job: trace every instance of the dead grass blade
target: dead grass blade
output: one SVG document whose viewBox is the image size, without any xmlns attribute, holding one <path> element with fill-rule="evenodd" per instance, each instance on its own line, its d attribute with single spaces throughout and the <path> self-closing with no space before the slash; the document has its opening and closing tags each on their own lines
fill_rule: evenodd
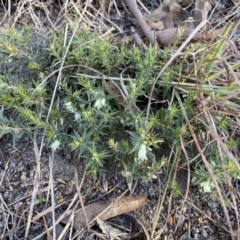
<svg viewBox="0 0 240 240">
<path fill-rule="evenodd" d="M 96 220 L 97 224 L 101 230 L 104 235 L 109 239 L 118 239 L 122 236 L 123 238 L 128 237 L 129 239 L 130 235 L 129 233 L 125 233 L 117 228 L 104 221 L 100 218 L 97 218 Z"/>
<path fill-rule="evenodd" d="M 81 206 L 82 212 L 84 217 L 85 223 L 85 227 L 86 225 L 89 232 L 90 230 L 90 228 L 88 220 L 86 213 L 86 212 L 83 200 L 81 193 L 81 187 L 78 186 L 78 173 L 76 169 L 75 170 L 75 177 L 76 187 L 79 199 Z M 83 178 L 84 180 L 84 177 Z M 82 182 L 83 184 L 83 181 Z"/>
<path fill-rule="evenodd" d="M 40 163 L 41 153 L 38 147 L 37 140 L 37 134 L 35 131 L 34 136 L 34 142 L 33 140 L 34 146 L 34 150 L 36 158 L 36 169 L 35 178 L 34 182 L 32 195 L 30 207 L 29 212 L 28 219 L 26 227 L 25 235 L 25 239 L 27 239 L 31 224 L 33 215 L 33 212 L 35 204 L 34 204 L 35 202 L 38 191 L 38 190 L 40 183 L 40 176 L 41 172 Z"/>
<path fill-rule="evenodd" d="M 4 223 L 6 224 L 4 225 L 2 234 L 0 234 L 1 239 L 5 239 L 6 237 L 10 237 L 11 240 L 14 237 L 12 236 L 13 232 L 9 229 L 7 222 L 8 224 L 8 220 L 10 217 L 10 212 L 11 212 L 8 207 L 8 206 L 4 200 L 1 192 L 0 194 L 0 208 L 2 211 L 6 211 L 6 214 L 2 215 L 5 217 L 2 220 L 3 224 Z"/>
<path fill-rule="evenodd" d="M 3 5 L 5 4 L 2 4 L 4 11 L 5 12 L 1 22 L 0 21 L 0 25 L 1 27 L 8 15 L 9 20 L 11 17 L 11 1 L 8 1 L 8 6 L 7 10 L 5 6 Z"/>
<path fill-rule="evenodd" d="M 159 232 L 155 233 L 156 228 L 158 220 L 159 219 L 163 204 L 164 201 L 166 196 L 168 187 L 165 187 L 163 194 L 160 196 L 159 194 L 159 199 L 158 204 L 156 210 L 156 212 L 153 219 L 151 231 L 151 238 L 152 240 L 155 234 L 156 235 L 158 236 L 155 238 L 154 239 L 159 239 L 160 236 L 167 224 L 167 221 L 163 229 L 162 228 Z M 177 148 L 175 154 L 172 165 L 171 166 L 169 171 L 168 172 L 168 176 L 166 186 L 169 186 L 171 181 L 174 168 L 176 162 L 178 161 L 180 150 L 181 149 Z M 170 160 L 173 154 L 173 147 L 172 150 L 170 154 L 169 158 Z"/>
<path fill-rule="evenodd" d="M 51 193 L 51 199 L 52 213 L 51 211 L 52 218 L 53 234 L 53 239 L 56 239 L 56 229 L 57 223 L 56 225 L 55 210 L 55 198 L 53 182 L 53 170 L 52 172 L 53 167 L 54 151 L 52 151 L 52 156 L 49 157 L 49 165 L 50 175 L 49 177 Z"/>
<path fill-rule="evenodd" d="M 65 217 L 72 207 L 76 201 L 78 196 L 78 194 L 75 194 L 74 198 L 71 201 L 71 202 L 65 212 L 55 223 L 55 224 L 59 224 L 64 217 Z M 37 220 L 38 219 L 49 212 L 52 211 L 52 207 L 51 207 L 47 209 L 42 212 L 33 218 L 33 220 Z M 42 239 L 43 236 L 47 233 L 53 229 L 53 226 L 52 226 L 47 229 L 47 230 L 40 234 L 32 240 L 37 240 Z M 63 203 L 60 205 L 56 207 L 60 207 L 60 206 L 65 203 Z M 73 208 L 75 209 L 77 205 Z M 65 231 L 65 227 L 64 230 L 62 231 Z"/>
<path fill-rule="evenodd" d="M 183 153 L 186 159 L 187 169 L 188 173 L 186 189 L 185 195 L 183 201 L 181 205 L 180 213 L 184 212 L 183 211 L 183 209 L 187 200 L 189 191 L 190 183 L 190 163 L 187 151 L 184 145 L 182 137 L 180 137 L 181 147 Z M 180 220 L 180 217 L 179 219 L 175 228 L 174 234 L 178 229 L 179 224 Z"/>
<path fill-rule="evenodd" d="M 221 190 L 212 170 L 200 146 L 200 144 L 193 129 L 193 127 L 190 122 L 188 118 L 184 108 L 182 102 L 178 93 L 176 93 L 176 97 L 180 105 L 181 109 L 184 114 L 189 130 L 192 136 L 199 153 L 200 153 L 203 162 L 211 178 L 219 197 L 223 208 L 224 214 L 226 218 L 227 223 L 232 239 L 233 240 L 234 240 L 234 235 L 232 227 L 227 209 Z M 204 103 L 203 105 L 203 109 L 205 117 L 209 125 L 211 132 L 218 143 L 218 145 L 221 140 L 222 146 L 222 148 L 224 144 L 224 150 L 227 148 L 217 134 L 212 122 L 209 117 L 210 117 L 210 115 L 205 107 Z M 235 158 L 235 162 L 237 162 L 236 160 Z M 228 152 L 230 153 L 229 149 Z"/>
</svg>

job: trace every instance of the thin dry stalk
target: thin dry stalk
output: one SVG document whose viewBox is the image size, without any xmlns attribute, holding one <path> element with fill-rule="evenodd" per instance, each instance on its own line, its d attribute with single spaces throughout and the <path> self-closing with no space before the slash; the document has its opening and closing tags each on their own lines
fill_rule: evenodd
<svg viewBox="0 0 240 240">
<path fill-rule="evenodd" d="M 57 240 L 62 240 L 64 236 L 67 232 L 71 224 L 72 227 L 74 219 L 75 216 L 73 215 L 71 215 L 68 222 L 64 228 L 61 233 L 58 237 Z M 70 235 L 69 238 L 70 239 L 72 239 Z M 72 229 L 71 227 L 71 231 L 72 233 Z"/>
<path fill-rule="evenodd" d="M 65 0 L 63 3 L 62 7 L 61 8 L 61 12 L 65 12 L 66 16 L 68 14 L 69 10 L 68 8 L 70 4 L 69 0 Z"/>
<path fill-rule="evenodd" d="M 34 22 L 35 27 L 40 31 L 40 27 L 42 26 L 41 22 L 37 16 L 35 12 L 31 3 L 31 1 L 28 8 L 28 11 L 31 17 L 33 22 Z"/>
<path fill-rule="evenodd" d="M 130 0 L 132 1 L 125 0 L 125 3 L 129 8 L 133 15 L 136 19 L 144 34 L 149 41 L 152 45 L 156 45 L 155 44 L 154 32 L 150 30 L 148 26 L 144 20 L 141 12 L 138 8 L 138 6 L 136 2 L 136 0 Z"/>
<path fill-rule="evenodd" d="M 74 231 L 74 217 L 76 216 L 72 215 L 73 216 L 69 219 L 71 223 L 69 235 L 69 239 L 73 239 L 73 236 L 72 238 Z M 67 229 L 67 226 L 66 227 Z M 65 231 L 65 228 L 64 229 Z"/>
<path fill-rule="evenodd" d="M 167 225 L 167 220 L 163 228 L 161 229 L 157 232 L 155 232 L 156 228 L 157 222 L 159 218 L 163 203 L 166 196 L 167 191 L 167 187 L 164 189 L 164 191 L 160 196 L 160 190 L 159 192 L 159 196 L 157 205 L 155 214 L 154 214 L 151 231 L 151 237 L 152 239 L 155 234 L 155 236 L 154 240 L 160 239 L 160 237 L 162 233 L 166 227 Z M 169 173 L 167 179 L 167 186 L 168 186 L 169 185 L 172 172 L 173 168 L 173 165 L 172 165 L 170 169 L 170 170 L 166 171 Z M 177 158 L 178 158 L 179 152 L 175 155 L 173 162 L 173 164 L 174 164 Z M 169 154 L 169 159 L 171 159 L 174 153 L 172 148 L 170 155 Z"/>
<path fill-rule="evenodd" d="M 34 151 L 36 159 L 36 170 L 34 183 L 33 187 L 33 191 L 31 201 L 29 212 L 28 219 L 26 227 L 25 234 L 24 238 L 27 239 L 31 224 L 32 220 L 33 213 L 34 207 L 35 206 L 34 203 L 35 202 L 38 191 L 38 190 L 40 183 L 40 176 L 41 172 L 40 163 L 41 153 L 38 148 L 37 139 L 37 134 L 38 133 L 34 132 L 34 142 L 33 140 L 34 146 Z"/>
<path fill-rule="evenodd" d="M 116 10 L 118 16 L 121 17 L 121 14 L 118 8 L 115 0 L 113 0 L 113 4 Z M 108 15 L 110 15 L 110 12 L 111 8 L 110 10 L 111 4 L 108 9 Z"/>
<path fill-rule="evenodd" d="M 240 51 L 238 51 L 236 44 L 234 40 L 234 39 L 229 40 L 231 39 L 227 39 L 228 42 L 231 46 L 234 52 L 233 55 L 235 53 L 236 54 L 235 57 L 238 57 L 236 58 L 240 59 Z M 240 35 L 236 37 L 238 37 L 239 39 Z"/>
<path fill-rule="evenodd" d="M 234 79 L 236 83 L 240 86 L 240 81 L 237 75 L 234 71 L 231 66 L 226 60 L 222 59 L 222 60 L 224 64 L 224 66 L 226 66 L 228 72 L 229 70 L 230 75 L 233 76 Z"/>
<path fill-rule="evenodd" d="M 71 201 L 71 202 L 65 212 L 56 222 L 56 224 L 59 224 L 62 220 L 64 218 L 69 214 L 70 210 L 75 202 L 76 202 L 78 195 L 79 194 L 75 194 L 74 198 Z M 42 238 L 47 232 L 52 230 L 53 226 L 50 227 L 45 231 L 39 235 L 35 238 L 32 240 L 35 240 L 42 239 Z M 38 215 L 34 217 L 34 220 L 36 220 L 52 210 L 52 207 L 51 207 L 47 209 L 43 212 Z M 59 205 L 60 206 L 66 203 L 61 203 L 63 204 Z M 73 208 L 75 209 L 77 206 L 77 205 Z"/>
<path fill-rule="evenodd" d="M 45 13 L 46 17 L 53 28 L 55 32 L 56 31 L 57 33 L 57 28 L 55 27 L 56 23 L 54 25 L 49 15 L 49 11 L 46 6 L 42 3 L 42 7 Z M 41 26 L 42 28 L 42 23 Z"/>
<path fill-rule="evenodd" d="M 205 12 L 208 12 L 208 7 L 207 5 L 209 4 L 208 1 L 198 0 L 196 0 L 194 12 L 194 20 L 197 25 L 203 21 L 205 17 Z"/>
<path fill-rule="evenodd" d="M 110 27 L 108 26 L 104 23 L 104 20 L 111 24 L 112 25 L 117 29 L 118 29 L 119 32 L 122 33 L 122 29 L 116 24 L 112 21 L 106 17 L 105 17 L 103 13 L 100 12 L 92 6 L 90 6 L 91 8 L 97 12 L 97 14 L 95 15 L 92 14 L 88 11 L 86 11 L 87 15 L 88 13 L 91 18 L 92 16 L 92 21 L 96 20 L 96 23 L 91 23 L 91 25 L 99 29 L 99 25 L 102 26 L 104 26 L 105 29 L 107 29 Z M 102 18 L 97 17 L 98 13 L 101 17 Z"/>
<path fill-rule="evenodd" d="M 183 201 L 181 205 L 180 214 L 182 213 L 184 207 L 187 200 L 189 191 L 190 183 L 190 167 L 189 158 L 185 147 L 183 141 L 182 137 L 180 137 L 181 147 L 182 150 L 184 154 L 187 164 L 188 171 L 187 184 L 185 195 Z M 180 217 L 176 225 L 174 233 L 178 230 L 179 223 L 180 221 Z"/>
<path fill-rule="evenodd" d="M 88 221 L 88 219 L 86 213 L 84 204 L 83 199 L 81 193 L 81 187 L 78 186 L 78 173 L 76 169 L 75 170 L 75 177 L 76 187 L 78 195 L 82 210 L 83 210 L 83 214 L 85 219 L 86 227 L 87 225 L 87 230 L 90 231 L 90 227 Z"/>
<path fill-rule="evenodd" d="M 6 172 L 8 168 L 9 164 L 9 160 L 10 162 L 9 158 L 8 160 L 4 166 L 5 166 L 4 173 L 3 171 L 2 177 L 0 182 L 0 186 L 2 186 L 3 181 L 5 178 Z M 1 152 L 2 158 L 4 161 L 5 157 L 4 159 L 4 155 L 2 151 L 3 150 L 0 150 Z"/>
<path fill-rule="evenodd" d="M 230 194 L 232 200 L 232 204 L 235 212 L 236 218 L 237 230 L 234 232 L 236 232 L 235 237 L 237 237 L 237 239 L 240 239 L 240 233 L 239 216 L 238 205 L 236 201 L 236 194 L 234 190 L 231 190 L 235 188 L 233 187 L 230 179 L 228 178 L 230 177 L 225 176 L 226 183 L 228 186 Z"/>
<path fill-rule="evenodd" d="M 112 1 L 108 0 L 101 0 L 103 1 L 99 1 L 100 6 L 99 7 L 99 12 L 103 15 L 109 11 L 112 4 Z"/>
<path fill-rule="evenodd" d="M 71 201 L 71 202 L 65 212 L 56 222 L 55 220 L 55 226 L 61 222 L 63 218 L 70 214 L 68 213 L 71 211 L 72 214 L 69 216 L 69 220 L 59 236 L 58 235 L 58 240 L 62 239 L 62 238 L 69 228 L 69 226 L 73 227 L 74 214 L 73 214 L 78 205 L 78 202 L 73 208 L 73 210 L 70 210 L 77 199 L 78 198 L 78 194 L 76 193 L 74 197 Z M 45 217 L 43 216 L 53 211 L 62 205 L 66 204 L 66 202 L 63 203 L 59 205 L 54 208 L 54 206 L 52 206 L 47 209 L 46 209 L 32 219 L 35 221 L 41 217 Z M 48 234 L 53 228 L 53 226 L 47 228 L 46 231 L 39 235 L 38 237 L 34 238 L 34 240 L 41 239 L 42 236 L 44 236 L 44 234 Z M 85 171 L 80 184 L 78 187 L 81 189 L 85 178 L 86 173 Z M 73 230 L 71 229 L 70 229 L 71 231 Z M 70 237 L 69 239 L 71 239 Z"/>
<path fill-rule="evenodd" d="M 233 202 L 233 206 L 235 211 L 237 220 L 237 226 L 239 231 L 239 222 L 238 219 L 239 219 L 238 214 L 239 216 L 238 209 L 236 201 L 236 196 L 232 193 L 234 192 L 230 190 L 230 195 Z M 211 120 L 211 124 L 210 127 L 211 131 L 215 132 L 215 139 L 218 139 L 222 141 L 222 140 L 218 134 L 216 130 L 216 126 L 215 125 L 211 115 L 210 116 L 210 112 L 209 115 L 209 120 Z M 225 177 L 226 183 L 229 187 L 230 189 L 234 189 L 230 180 L 226 172 L 226 170 L 227 169 L 223 168 Z M 223 158 L 222 149 L 218 140 L 217 143 L 218 148 L 221 158 L 222 160 Z M 239 239 L 239 232 L 238 230 L 237 233 L 237 239 Z M 233 234 L 230 230 L 231 235 Z M 225 147 L 227 146 L 224 143 Z"/>
<path fill-rule="evenodd" d="M 144 5 L 140 0 L 137 0 L 137 1 L 145 11 L 149 14 L 150 12 Z"/>
<path fill-rule="evenodd" d="M 47 232 L 46 233 L 48 239 L 52 239 L 50 238 L 52 237 L 50 231 L 48 231 L 47 221 L 45 216 L 43 216 L 43 218 L 44 226 Z"/>
<path fill-rule="evenodd" d="M 175 167 L 172 179 L 172 183 L 174 183 L 176 178 L 178 167 L 179 161 L 179 157 L 178 157 L 174 165 L 174 169 Z M 167 220 L 167 222 L 170 216 L 171 216 L 170 213 L 171 215 L 172 200 L 173 196 L 171 192 L 169 199 L 168 198 L 169 204 L 168 202 L 169 206 L 168 207 Z"/>
<path fill-rule="evenodd" d="M 39 218 L 43 217 L 47 214 L 51 212 L 52 212 L 52 207 L 52 206 L 45 209 L 40 213 L 35 216 L 34 215 L 33 221 L 37 221 Z M 67 203 L 69 201 L 65 201 L 67 202 L 64 202 L 56 206 L 55 209 L 56 209 Z M 72 200 L 71 201 L 72 203 Z"/>
<path fill-rule="evenodd" d="M 24 6 L 26 2 L 21 2 L 23 3 L 19 3 L 17 8 L 16 10 L 15 17 L 14 14 L 12 18 L 11 19 L 11 20 L 13 19 L 13 23 L 12 25 L 15 29 L 15 25 L 18 21 L 18 18 L 22 15 L 24 14 L 25 10 Z"/>
<path fill-rule="evenodd" d="M 214 126 L 214 122 L 211 116 L 211 115 L 208 110 L 207 110 L 205 105 L 203 105 L 203 111 L 208 124 L 209 124 L 210 129 L 213 137 L 216 141 L 222 148 L 227 155 L 228 155 L 229 159 L 231 159 L 234 163 L 240 172 L 240 165 L 236 158 L 233 155 L 229 150 L 225 144 L 223 143 L 222 139 L 218 136 L 216 128 Z"/>
<path fill-rule="evenodd" d="M 6 239 L 4 238 L 12 234 L 13 233 L 8 227 L 8 220 L 10 217 L 10 211 L 7 204 L 5 202 L 3 198 L 1 192 L 0 194 L 0 209 L 1 209 L 7 213 L 3 214 L 4 219 L 2 219 L 2 222 L 6 223 L 5 224 L 3 229 L 3 233 L 0 235 L 1 239 Z M 12 239 L 11 236 L 10 239 Z"/>
<path fill-rule="evenodd" d="M 3 0 L 1 0 L 1 5 L 3 6 L 5 14 L 1 22 L 0 23 L 0 27 L 5 20 L 7 16 L 8 16 L 10 20 L 11 14 L 11 2 L 12 1 L 8 0 L 8 9 L 5 8 L 5 4 L 3 4 Z"/>
<path fill-rule="evenodd" d="M 15 217 L 12 217 L 12 226 L 13 224 L 12 231 L 15 232 L 19 229 L 19 228 L 22 221 L 22 218 L 24 218 L 24 216 L 23 212 L 21 216 L 21 208 L 22 202 L 17 202 L 19 203 L 15 204 L 14 209 L 15 207 Z"/>
<path fill-rule="evenodd" d="M 232 240 L 234 240 L 234 236 L 230 220 L 226 206 L 220 189 L 215 176 L 201 148 L 199 142 L 191 124 L 190 123 L 184 109 L 181 110 L 185 113 L 184 114 L 188 127 L 193 138 L 197 148 L 201 156 L 203 162 L 212 180 L 217 192 L 221 202 L 224 212 L 229 230 L 231 234 Z M 209 118 L 209 114 L 206 109 L 204 105 L 203 110 L 205 114 L 206 119 L 209 125 L 212 132 L 215 133 L 215 129 L 213 127 L 211 122 Z M 216 134 L 214 134 L 214 138 L 217 138 L 218 140 L 222 140 L 218 138 Z M 179 98 L 178 94 L 177 97 L 178 98 Z"/>
<path fill-rule="evenodd" d="M 52 218 L 53 234 L 53 239 L 56 239 L 56 227 L 55 210 L 55 198 L 53 182 L 53 170 L 52 172 L 53 167 L 54 151 L 52 151 L 52 156 L 49 157 L 49 170 L 50 174 L 49 178 L 51 191 L 51 200 Z"/>
</svg>

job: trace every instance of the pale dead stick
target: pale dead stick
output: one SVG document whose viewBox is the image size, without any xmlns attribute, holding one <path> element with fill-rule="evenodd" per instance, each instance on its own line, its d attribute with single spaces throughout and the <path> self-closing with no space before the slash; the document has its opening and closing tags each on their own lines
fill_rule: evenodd
<svg viewBox="0 0 240 240">
<path fill-rule="evenodd" d="M 154 35 L 153 31 L 151 31 L 146 23 L 143 19 L 142 13 L 141 12 L 138 7 L 137 2 L 134 0 L 125 0 L 125 3 L 129 8 L 132 13 L 136 19 L 142 30 L 144 34 L 151 44 L 155 45 L 156 44 L 158 46 L 157 42 L 155 42 Z"/>
<path fill-rule="evenodd" d="M 138 32 L 135 31 L 134 27 L 131 27 L 131 31 L 130 29 L 131 35 L 134 41 L 141 49 L 146 50 L 147 48 L 140 36 Z"/>
<path fill-rule="evenodd" d="M 146 120 L 146 124 L 147 124 L 150 111 L 152 97 L 154 88 L 155 88 L 156 83 L 160 77 L 163 73 L 173 61 L 181 52 L 191 40 L 194 36 L 194 35 L 198 33 L 198 32 L 202 27 L 206 25 L 207 21 L 208 20 L 205 20 L 199 24 L 189 36 L 182 44 L 176 52 L 177 53 L 174 53 L 167 63 L 166 63 L 157 76 L 152 86 L 149 98 L 147 111 Z"/>
</svg>

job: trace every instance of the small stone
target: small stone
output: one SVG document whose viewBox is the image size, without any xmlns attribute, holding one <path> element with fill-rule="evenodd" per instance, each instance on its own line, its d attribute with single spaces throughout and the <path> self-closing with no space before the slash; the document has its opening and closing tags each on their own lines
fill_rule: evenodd
<svg viewBox="0 0 240 240">
<path fill-rule="evenodd" d="M 199 217 L 199 213 L 195 212 L 194 213 L 195 217 Z"/>
<path fill-rule="evenodd" d="M 64 190 L 62 194 L 64 195 L 68 195 L 72 193 L 72 188 L 66 188 L 68 189 Z"/>
<path fill-rule="evenodd" d="M 168 219 L 168 223 L 171 227 L 173 225 L 174 219 L 172 215 L 170 215 Z"/>
<path fill-rule="evenodd" d="M 197 233 L 194 234 L 194 239 L 199 239 L 200 235 Z"/>
<path fill-rule="evenodd" d="M 27 174 L 23 173 L 20 178 L 22 181 L 26 181 L 26 175 Z"/>
<path fill-rule="evenodd" d="M 218 223 L 219 221 L 220 223 L 221 217 L 221 216 L 217 214 L 215 217 Z"/>
<path fill-rule="evenodd" d="M 188 223 L 186 222 L 184 222 L 183 229 L 183 230 L 187 231 L 185 230 L 188 230 Z"/>
<path fill-rule="evenodd" d="M 32 189 L 28 189 L 30 190 L 27 190 L 27 195 L 32 195 L 33 192 Z"/>
<path fill-rule="evenodd" d="M 207 209 L 206 211 L 206 215 L 210 218 L 211 218 L 211 214 L 212 215 L 210 210 Z"/>
<path fill-rule="evenodd" d="M 202 235 L 205 239 L 206 238 L 208 237 L 208 233 L 204 228 L 202 231 Z"/>
<path fill-rule="evenodd" d="M 202 224 L 203 222 L 203 220 L 200 216 L 198 219 L 198 224 Z"/>
<path fill-rule="evenodd" d="M 71 180 L 70 183 L 72 186 L 75 185 L 75 180 Z"/>
</svg>

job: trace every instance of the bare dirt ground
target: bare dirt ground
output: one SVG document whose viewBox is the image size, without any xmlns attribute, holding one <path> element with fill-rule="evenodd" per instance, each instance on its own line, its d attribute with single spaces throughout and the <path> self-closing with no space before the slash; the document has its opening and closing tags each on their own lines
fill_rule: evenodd
<svg viewBox="0 0 240 240">
<path fill-rule="evenodd" d="M 134 233 L 127 236 L 130 238 L 119 237 L 119 239 L 146 239 L 143 228 L 150 233 L 159 201 L 166 187 L 168 170 L 157 173 L 158 178 L 147 183 L 137 181 L 130 193 L 126 180 L 116 166 L 111 165 L 111 158 L 106 164 L 106 172 L 99 174 L 97 183 L 85 175 L 85 165 L 84 160 L 76 158 L 72 152 L 59 151 L 53 155 L 45 144 L 39 157 L 41 139 L 32 140 L 24 136 L 14 144 L 11 137 L 7 135 L 0 139 L 0 239 L 6 240 L 29 239 L 53 239 L 53 233 L 51 229 L 53 222 L 63 215 L 68 208 L 77 209 L 81 207 L 80 196 L 85 206 L 95 202 L 105 202 L 110 199 L 124 195 L 143 196 L 147 198 L 147 205 L 123 215 L 119 219 L 115 218 L 108 220 L 127 232 L 133 233 L 135 224 L 139 221 L 140 227 Z M 231 239 L 228 233 L 223 212 L 221 206 L 206 195 L 200 193 L 198 189 L 190 186 L 190 180 L 187 169 L 180 169 L 176 174 L 176 178 L 181 190 L 181 194 L 177 196 L 172 196 L 170 188 L 167 192 L 166 200 L 163 204 L 161 214 L 156 228 L 155 239 L 206 239 L 210 240 Z M 63 239 L 108 239 L 95 224 L 89 230 L 85 228 L 79 229 L 73 227 L 70 222 L 71 227 L 65 232 L 66 224 L 60 223 L 56 224 L 55 232 L 57 239 L 63 234 Z M 35 27 L 37 32 L 52 27 L 57 22 L 62 24 L 67 21 L 63 17 L 59 18 L 60 7 L 57 3 L 51 10 L 52 15 L 51 21 L 46 20 L 46 15 L 40 15 L 39 19 L 44 19 L 44 24 Z M 27 11 L 14 25 L 19 28 L 32 22 L 32 16 Z M 13 22 L 16 12 L 10 17 L 3 14 L 7 13 L 2 9 L 2 18 L 6 16 L 6 19 L 2 25 L 4 27 Z M 232 222 L 236 221 L 235 213 L 229 207 L 229 212 Z M 34 45 L 39 46 L 41 40 L 35 38 Z M 32 203 L 33 191 L 37 191 L 36 198 Z M 158 3 L 152 2 L 150 8 L 156 7 Z M 30 221 L 28 216 L 32 217 Z"/>
<path fill-rule="evenodd" d="M 26 225 L 29 214 L 30 206 L 33 192 L 38 184 L 37 198 L 35 204 L 32 223 L 29 230 L 28 239 L 47 239 L 47 228 L 52 225 L 51 201 L 55 201 L 55 215 L 56 219 L 61 216 L 71 203 L 79 208 L 79 203 L 77 189 L 80 185 L 83 178 L 81 190 L 83 201 L 86 206 L 93 202 L 104 202 L 109 199 L 121 196 L 125 191 L 125 196 L 130 195 L 125 179 L 117 169 L 109 164 L 105 173 L 100 175 L 96 184 L 86 176 L 83 179 L 85 167 L 83 161 L 75 158 L 71 153 L 59 152 L 53 156 L 47 148 L 44 148 L 40 160 L 40 174 L 37 184 L 35 178 L 38 171 L 36 158 L 33 143 L 28 137 L 24 137 L 13 146 L 11 138 L 4 137 L 1 141 L 0 174 L 1 178 L 1 225 L 2 239 L 23 239 L 26 229 Z M 194 239 L 229 239 L 228 235 L 224 228 L 224 223 L 223 214 L 219 205 L 205 197 L 195 188 L 190 188 L 186 197 L 187 181 L 187 170 L 180 170 L 177 174 L 177 181 L 181 187 L 181 195 L 174 197 L 171 196 L 171 191 L 168 192 L 166 200 L 163 205 L 161 216 L 157 224 L 157 233 L 158 239 L 189 239 L 189 235 Z M 166 186 L 166 172 L 158 174 L 158 179 L 145 183 L 138 181 L 133 195 L 143 195 L 147 197 L 148 204 L 128 214 L 140 221 L 147 230 L 151 229 L 153 220 L 159 200 Z M 99 234 L 94 228 L 88 232 L 87 229 L 78 235 L 79 239 L 101 239 L 98 235 Z M 63 226 L 58 224 L 57 231 L 57 235 L 61 234 L 63 230 Z M 50 182 L 52 174 L 54 196 L 52 196 Z M 131 239 L 145 239 L 138 236 Z M 117 223 L 121 225 L 129 219 Z M 128 226 L 129 230 L 133 231 L 132 227 Z"/>
</svg>

